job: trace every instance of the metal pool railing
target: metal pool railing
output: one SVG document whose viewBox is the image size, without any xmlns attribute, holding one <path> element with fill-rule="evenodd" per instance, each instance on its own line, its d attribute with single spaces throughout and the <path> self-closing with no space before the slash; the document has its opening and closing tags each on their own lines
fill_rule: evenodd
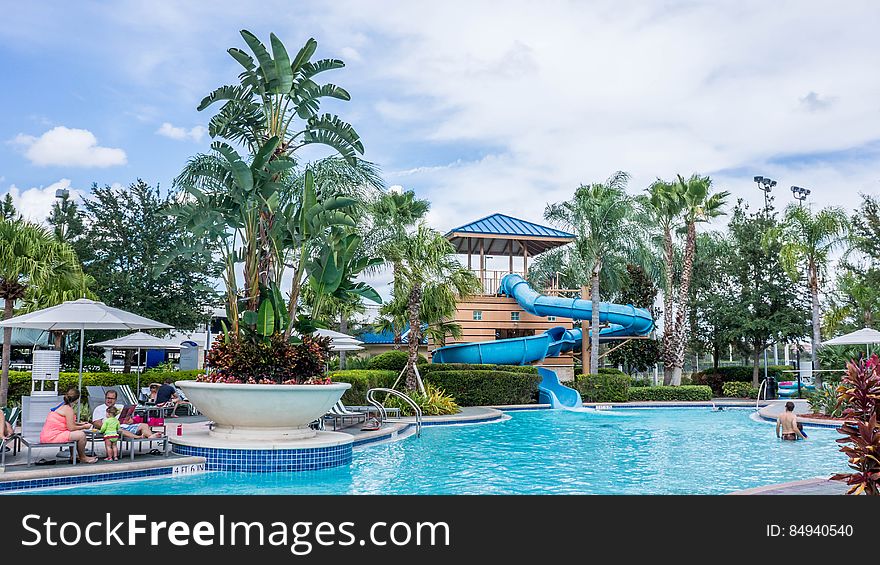
<svg viewBox="0 0 880 565">
<path fill-rule="evenodd" d="M 383 405 L 377 400 L 373 396 L 375 392 L 383 392 L 403 399 L 408 405 L 414 409 L 416 424 L 416 431 L 417 437 L 420 437 L 422 422 L 422 412 L 419 406 L 408 396 L 395 390 L 386 388 L 373 388 L 368 390 L 367 395 L 367 401 L 372 405 L 378 409 L 381 418 L 383 423 L 387 417 L 386 411 Z"/>
</svg>

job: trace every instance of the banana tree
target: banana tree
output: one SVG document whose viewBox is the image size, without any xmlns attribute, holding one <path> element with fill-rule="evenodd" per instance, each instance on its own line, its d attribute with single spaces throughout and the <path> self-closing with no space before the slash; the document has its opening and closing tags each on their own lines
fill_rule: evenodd
<svg viewBox="0 0 880 565">
<path fill-rule="evenodd" d="M 297 303 L 303 283 L 311 277 L 325 293 L 356 293 L 376 300 L 379 296 L 366 285 L 353 283 L 353 277 L 372 264 L 372 258 L 356 258 L 352 250 L 360 244 L 352 212 L 358 200 L 344 196 L 326 196 L 333 191 L 317 191 L 313 174 L 307 170 L 301 183 L 292 153 L 308 144 L 321 144 L 331 147 L 353 168 L 364 149 L 355 130 L 336 116 L 318 114 L 321 97 L 349 100 L 348 92 L 332 84 L 319 85 L 312 79 L 321 72 L 345 66 L 339 59 L 311 61 L 318 44 L 311 38 L 292 60 L 276 35 L 270 35 L 272 53 L 249 31 L 240 32 L 254 57 L 235 47 L 227 51 L 243 68 L 238 84 L 219 87 L 201 102 L 199 111 L 221 101 L 220 111 L 210 120 L 209 134 L 247 147 L 250 156 L 245 160 L 230 144 L 220 140 L 212 144 L 212 153 L 194 157 L 174 182 L 181 191 L 180 203 L 168 211 L 187 227 L 192 238 L 178 253 L 180 257 L 198 253 L 222 256 L 225 266 L 223 277 L 227 291 L 227 313 L 236 334 L 243 325 L 253 332 L 282 332 L 288 339 L 299 318 Z M 280 308 L 276 288 L 288 266 L 295 270 L 286 308 Z M 236 280 L 236 268 L 242 264 L 242 286 Z"/>
</svg>

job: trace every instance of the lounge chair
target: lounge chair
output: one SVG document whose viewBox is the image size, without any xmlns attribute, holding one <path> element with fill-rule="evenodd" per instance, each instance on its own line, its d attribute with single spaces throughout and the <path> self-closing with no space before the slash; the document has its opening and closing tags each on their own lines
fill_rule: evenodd
<svg viewBox="0 0 880 565">
<path fill-rule="evenodd" d="M 333 429 L 336 430 L 339 422 L 341 422 L 344 426 L 346 418 L 352 423 L 365 422 L 368 416 L 367 413 L 348 410 L 340 399 L 324 416 L 324 419 L 333 421 Z"/>
<path fill-rule="evenodd" d="M 4 417 L 5 421 L 9 423 L 13 430 L 12 435 L 7 438 L 0 440 L 0 451 L 4 451 L 4 457 L 10 443 L 12 446 L 12 455 L 15 456 L 21 448 L 21 438 L 20 433 L 15 432 L 15 428 L 18 424 L 21 414 L 21 407 L 8 407 L 3 409 Z"/>
</svg>

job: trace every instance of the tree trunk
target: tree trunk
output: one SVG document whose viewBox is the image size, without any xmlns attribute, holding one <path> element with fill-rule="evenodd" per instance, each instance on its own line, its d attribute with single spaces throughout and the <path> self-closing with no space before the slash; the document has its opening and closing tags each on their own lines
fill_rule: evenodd
<svg viewBox="0 0 880 565">
<path fill-rule="evenodd" d="M 12 327 L 5 327 L 3 331 L 4 339 L 2 349 L 2 373 L 0 373 L 0 406 L 5 408 L 7 404 L 9 380 L 9 367 L 11 352 L 11 345 Z M 11 318 L 13 314 L 13 300 L 7 297 L 4 301 L 4 311 L 3 320 Z"/>
<path fill-rule="evenodd" d="M 339 326 L 339 331 L 342 333 L 347 333 L 347 319 L 345 313 L 341 314 L 341 318 Z M 346 362 L 346 351 L 339 351 L 339 369 L 344 371 Z"/>
<path fill-rule="evenodd" d="M 662 348 L 662 358 L 664 365 L 664 385 L 670 385 L 673 379 L 676 347 L 674 341 L 676 333 L 674 325 L 674 300 L 673 285 L 674 251 L 671 231 L 668 227 L 664 233 L 664 251 L 666 266 L 664 296 L 664 330 Z"/>
<path fill-rule="evenodd" d="M 815 263 L 811 262 L 809 266 L 809 270 L 812 313 L 812 340 L 811 355 L 812 367 L 814 371 L 813 376 L 816 386 L 821 385 L 821 380 L 820 373 L 814 373 L 819 369 L 818 354 L 818 350 L 821 345 L 821 324 L 819 298 L 819 288 L 818 275 Z"/>
<path fill-rule="evenodd" d="M 600 332 L 599 323 L 599 310 L 600 306 L 599 293 L 599 273 L 601 269 L 601 262 L 597 262 L 597 265 L 593 273 L 591 283 L 592 315 L 590 331 L 591 331 L 591 345 L 590 368 L 590 374 L 598 374 L 599 349 L 599 336 Z"/>
<path fill-rule="evenodd" d="M 687 236 L 684 255 L 681 282 L 675 318 L 676 343 L 675 358 L 675 376 L 673 380 L 676 387 L 680 384 L 687 340 L 687 333 L 688 327 L 686 323 L 689 304 L 689 291 L 692 279 L 695 254 L 695 248 L 696 232 L 695 223 L 692 219 L 688 224 Z"/>
<path fill-rule="evenodd" d="M 753 373 L 752 386 L 756 388 L 759 386 L 759 367 L 760 357 L 762 349 L 756 344 L 754 348 L 753 357 Z"/>
<path fill-rule="evenodd" d="M 418 348 L 420 340 L 420 309 L 422 298 L 422 288 L 418 285 L 414 285 L 408 297 L 409 328 L 408 341 L 408 356 L 406 372 L 406 386 L 407 390 L 418 390 L 418 382 L 416 376 L 415 369 L 418 359 Z"/>
<path fill-rule="evenodd" d="M 131 372 L 133 351 L 129 350 L 124 350 L 124 358 L 123 373 L 128 374 Z"/>
<path fill-rule="evenodd" d="M 61 331 L 52 332 L 54 340 L 54 348 L 60 351 L 63 347 L 63 340 L 65 332 Z"/>
</svg>

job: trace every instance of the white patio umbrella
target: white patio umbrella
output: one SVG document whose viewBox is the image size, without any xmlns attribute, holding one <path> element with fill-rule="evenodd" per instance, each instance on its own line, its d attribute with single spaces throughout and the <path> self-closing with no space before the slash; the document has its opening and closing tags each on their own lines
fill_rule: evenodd
<svg viewBox="0 0 880 565">
<path fill-rule="evenodd" d="M 866 347 L 866 355 L 870 354 L 869 345 L 874 344 L 880 344 L 880 331 L 869 328 L 864 328 L 832 339 L 822 343 L 822 345 L 860 345 L 864 344 Z"/>
<path fill-rule="evenodd" d="M 140 364 L 140 350 L 146 349 L 181 350 L 181 345 L 143 332 L 136 332 L 125 336 L 91 344 L 97 346 L 114 349 L 133 350 L 137 351 L 138 364 Z M 138 371 L 136 395 L 140 395 L 140 371 Z"/>
<path fill-rule="evenodd" d="M 312 334 L 321 337 L 327 337 L 331 338 L 330 351 L 355 351 L 364 349 L 362 346 L 363 342 L 358 340 L 352 336 L 339 332 L 327 329 L 318 329 Z"/>
<path fill-rule="evenodd" d="M 59 305 L 19 316 L 0 322 L 0 327 L 32 328 L 46 330 L 80 330 L 80 350 L 78 387 L 82 389 L 82 371 L 85 330 L 132 329 L 169 329 L 173 327 L 123 310 L 107 306 L 103 303 L 86 299 L 65 302 Z"/>
</svg>

